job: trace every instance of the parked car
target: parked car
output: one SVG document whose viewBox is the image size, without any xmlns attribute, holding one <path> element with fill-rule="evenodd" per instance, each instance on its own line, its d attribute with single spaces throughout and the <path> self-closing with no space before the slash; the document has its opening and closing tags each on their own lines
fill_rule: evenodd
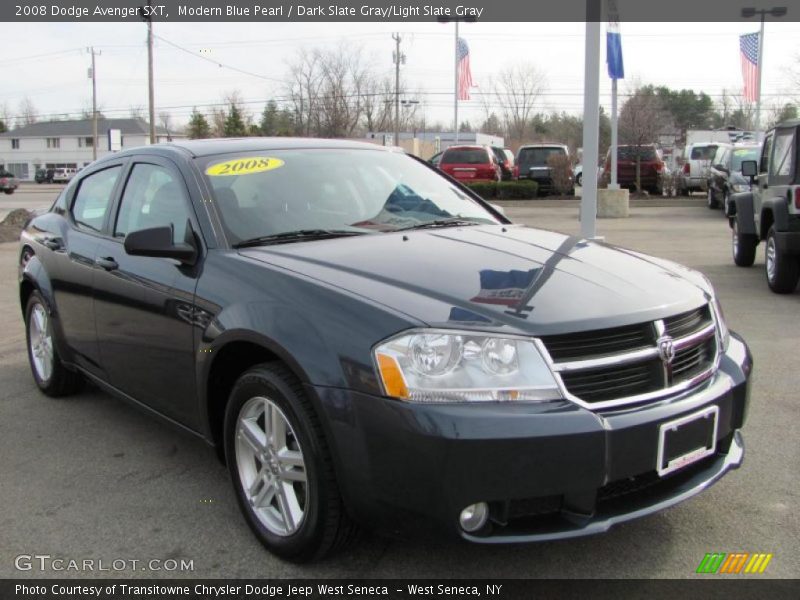
<svg viewBox="0 0 800 600">
<path fill-rule="evenodd" d="M 639 165 L 641 188 L 652 195 L 659 196 L 663 195 L 664 189 L 664 175 L 666 167 L 659 149 L 655 144 L 646 144 L 642 145 L 620 145 L 617 149 L 617 182 L 621 187 L 633 190 L 637 184 L 637 161 Z M 603 182 L 608 183 L 611 171 L 611 151 L 609 147 L 603 171 Z"/>
<path fill-rule="evenodd" d="M 54 169 L 40 168 L 36 170 L 34 178 L 35 182 L 39 184 L 44 183 L 52 183 L 53 181 Z"/>
<path fill-rule="evenodd" d="M 210 443 L 226 462 L 239 506 L 254 535 L 273 553 L 295 561 L 312 560 L 352 539 L 358 526 L 391 531 L 439 531 L 477 543 L 539 541 L 593 534 L 678 503 L 701 492 L 743 462 L 742 428 L 747 409 L 751 359 L 746 344 L 727 328 L 712 286 L 702 274 L 674 263 L 573 236 L 514 225 L 476 195 L 421 160 L 385 147 L 339 140 L 249 138 L 236 140 L 196 140 L 124 150 L 90 164 L 65 188 L 49 211 L 34 218 L 22 232 L 18 283 L 34 383 L 48 396 L 76 392 L 84 378 Z"/>
<path fill-rule="evenodd" d="M 60 183 L 68 183 L 75 176 L 77 172 L 77 168 L 55 168 L 51 177 L 51 182 Z"/>
<path fill-rule="evenodd" d="M 715 209 L 722 206 L 728 214 L 727 205 L 731 194 L 749 191 L 750 187 L 748 179 L 741 174 L 741 165 L 743 161 L 748 160 L 758 161 L 760 153 L 760 144 L 720 144 L 716 152 L 708 173 L 708 199 L 707 204 L 710 209 Z"/>
<path fill-rule="evenodd" d="M 552 156 L 560 156 L 569 157 L 569 147 L 561 144 L 528 144 L 518 148 L 517 161 L 520 179 L 530 179 L 537 182 L 539 194 L 544 195 L 553 190 L 553 179 L 549 161 Z M 573 176 L 570 171 L 569 177 Z"/>
<path fill-rule="evenodd" d="M 708 179 L 708 169 L 720 143 L 715 142 L 713 143 L 695 143 L 687 145 L 684 151 L 684 162 L 678 180 L 678 191 L 679 195 L 689 195 L 694 191 L 700 191 L 705 193 Z"/>
<path fill-rule="evenodd" d="M 0 191 L 4 192 L 5 194 L 9 195 L 13 194 L 19 185 L 18 180 L 14 174 L 6 170 L 0 169 Z"/>
<path fill-rule="evenodd" d="M 774 293 L 791 293 L 796 289 L 800 275 L 800 175 L 798 171 L 798 137 L 800 133 L 800 119 L 780 123 L 768 132 L 761 147 L 759 161 L 743 160 L 741 164 L 742 175 L 751 180 L 750 191 L 732 195 L 727 205 L 732 234 L 733 259 L 737 266 L 748 267 L 754 263 L 757 246 L 761 241 L 765 242 L 765 268 L 767 283 Z"/>
<path fill-rule="evenodd" d="M 460 145 L 448 147 L 442 154 L 439 167 L 450 176 L 462 181 L 500 181 L 502 177 L 502 171 L 495 154 L 490 146 L 474 146 Z"/>
<path fill-rule="evenodd" d="M 517 178 L 518 174 L 516 167 L 515 159 L 512 149 L 497 147 L 493 146 L 492 148 L 501 170 L 501 178 L 505 181 Z"/>
</svg>

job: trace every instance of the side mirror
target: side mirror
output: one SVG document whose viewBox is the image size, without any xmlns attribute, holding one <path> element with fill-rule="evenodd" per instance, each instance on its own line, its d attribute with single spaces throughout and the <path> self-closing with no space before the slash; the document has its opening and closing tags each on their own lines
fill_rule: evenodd
<svg viewBox="0 0 800 600">
<path fill-rule="evenodd" d="M 726 166 L 720 163 L 713 165 L 715 169 L 725 173 L 728 173 L 729 171 Z"/>
<path fill-rule="evenodd" d="M 747 160 L 742 162 L 741 167 L 741 171 L 743 176 L 753 178 L 757 175 L 757 162 L 752 160 Z"/>
<path fill-rule="evenodd" d="M 140 230 L 129 233 L 125 238 L 124 245 L 126 253 L 133 256 L 141 256 L 171 258 L 188 265 L 194 265 L 197 260 L 198 252 L 193 239 L 193 234 L 190 226 L 187 222 L 187 231 L 186 240 L 182 243 L 174 244 L 173 239 L 173 226 L 164 226 Z"/>
</svg>

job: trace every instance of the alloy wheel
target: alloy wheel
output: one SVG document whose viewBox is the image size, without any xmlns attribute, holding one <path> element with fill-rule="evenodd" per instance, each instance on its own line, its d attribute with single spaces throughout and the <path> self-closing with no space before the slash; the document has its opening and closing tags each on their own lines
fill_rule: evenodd
<svg viewBox="0 0 800 600">
<path fill-rule="evenodd" d="M 241 408 L 236 427 L 235 451 L 239 478 L 247 501 L 258 520 L 273 534 L 284 537 L 292 535 L 300 528 L 306 513 L 308 498 L 308 482 L 303 454 L 298 438 L 283 411 L 269 398 L 258 396 L 248 400 Z"/>
<path fill-rule="evenodd" d="M 37 375 L 42 382 L 48 381 L 53 373 L 54 356 L 52 334 L 51 336 L 49 317 L 43 305 L 37 302 L 31 310 L 29 321 L 29 343 L 32 360 Z"/>
</svg>

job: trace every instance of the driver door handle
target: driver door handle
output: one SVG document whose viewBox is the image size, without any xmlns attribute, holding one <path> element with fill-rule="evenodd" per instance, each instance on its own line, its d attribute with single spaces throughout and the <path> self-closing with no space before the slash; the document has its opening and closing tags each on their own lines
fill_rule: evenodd
<svg viewBox="0 0 800 600">
<path fill-rule="evenodd" d="M 111 271 L 116 270 L 119 266 L 117 262 L 111 257 L 106 257 L 102 258 L 97 258 L 95 261 L 96 264 L 107 271 Z"/>
</svg>

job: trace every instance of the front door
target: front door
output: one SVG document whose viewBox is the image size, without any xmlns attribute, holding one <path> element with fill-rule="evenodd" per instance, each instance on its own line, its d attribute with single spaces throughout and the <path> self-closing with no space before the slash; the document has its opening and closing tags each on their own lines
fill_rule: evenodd
<svg viewBox="0 0 800 600">
<path fill-rule="evenodd" d="M 175 242 L 183 241 L 190 220 L 194 231 L 198 230 L 182 176 L 173 163 L 165 159 L 147 156 L 134 158 L 131 162 L 114 220 L 108 228 L 112 235 L 99 243 L 96 253 L 98 267 L 94 288 L 96 325 L 101 360 L 111 383 L 123 392 L 163 414 L 195 430 L 198 426 L 193 335 L 194 296 L 200 265 L 186 266 L 173 259 L 131 256 L 125 252 L 123 244 L 126 235 L 134 231 L 168 225 L 173 227 Z"/>
</svg>

